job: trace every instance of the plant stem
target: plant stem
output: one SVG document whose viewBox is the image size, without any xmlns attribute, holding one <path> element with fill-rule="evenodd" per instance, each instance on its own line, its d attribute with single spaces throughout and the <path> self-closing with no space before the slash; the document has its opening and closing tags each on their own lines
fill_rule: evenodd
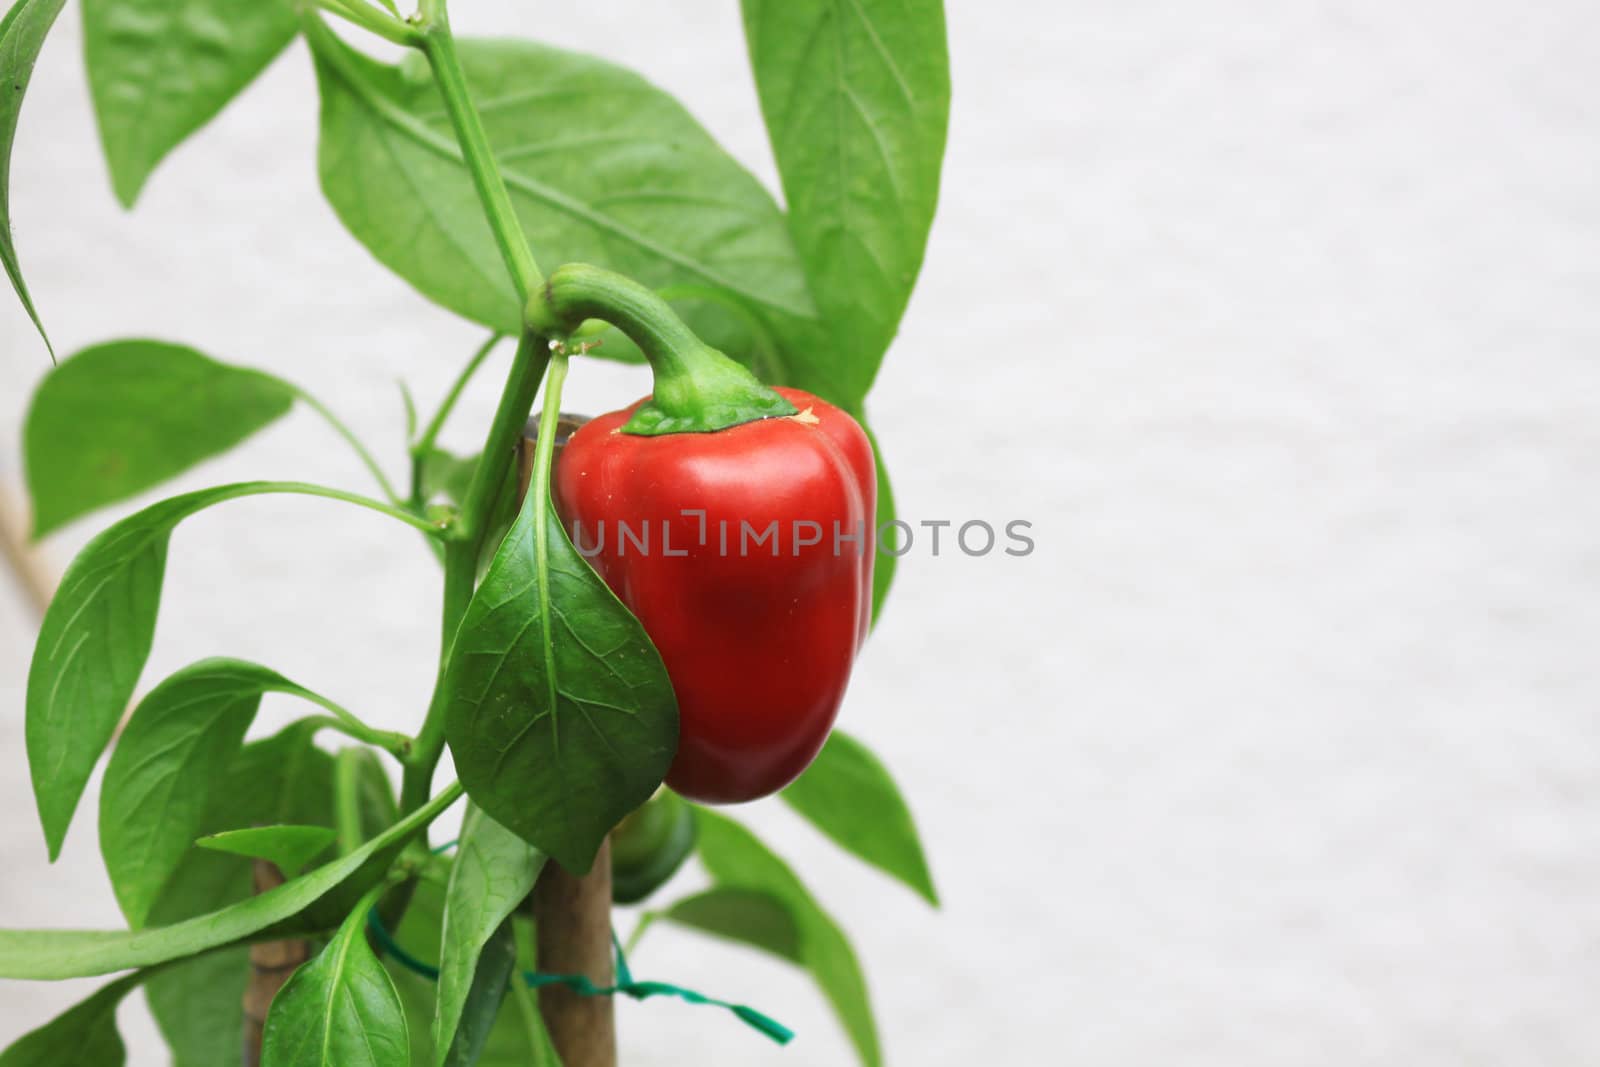
<svg viewBox="0 0 1600 1067">
<path fill-rule="evenodd" d="M 712 432 L 745 422 L 797 414 L 794 404 L 764 385 L 745 367 L 699 339 L 658 294 L 633 279 L 588 264 L 565 264 L 552 273 L 528 309 L 529 316 L 541 310 L 561 329 L 576 330 L 585 319 L 600 319 L 617 327 L 637 344 L 651 364 L 654 381 L 653 393 L 621 429 L 625 433 L 654 435 L 687 432 Z"/>
<path fill-rule="evenodd" d="M 531 895 L 540 969 L 586 976 L 600 987 L 614 982 L 611 935 L 612 874 L 610 837 L 603 841 L 589 872 L 579 875 L 547 862 Z M 557 983 L 538 990 L 538 1008 L 560 1062 L 570 1067 L 616 1067 L 616 1037 L 612 997 L 582 997 Z M 558 350 L 552 358 L 536 440 L 530 443 L 525 434 L 521 444 L 523 469 L 532 506 L 537 510 L 535 547 L 539 555 L 539 571 L 546 570 L 549 486 L 560 422 L 560 392 L 568 366 L 565 352 Z M 540 610 L 549 618 L 548 601 Z M 548 597 L 548 591 L 541 588 L 540 597 Z"/>
<path fill-rule="evenodd" d="M 520 340 L 501 398 L 486 438 L 484 449 L 461 509 L 461 536 L 446 545 L 440 665 L 431 702 L 411 753 L 402 785 L 402 811 L 411 811 L 427 799 L 432 775 L 443 749 L 446 696 L 444 683 L 450 648 L 474 589 L 478 561 L 484 547 L 487 515 L 515 457 L 522 430 L 549 360 L 549 350 L 539 337 L 526 331 Z"/>
<path fill-rule="evenodd" d="M 273 493 L 290 493 L 327 498 L 353 504 L 395 518 L 435 538 L 447 537 L 448 529 L 401 508 L 371 498 L 329 487 L 306 483 L 285 481 L 244 483 L 229 487 L 234 490 L 232 498 Z"/>
<path fill-rule="evenodd" d="M 534 543 L 538 575 L 545 575 L 549 573 L 548 552 L 548 514 L 550 503 L 549 483 L 556 435 L 560 418 L 560 401 L 568 367 L 565 350 L 557 350 L 551 357 L 537 439 L 530 490 L 534 495 Z M 541 618 L 551 618 L 549 582 L 541 581 L 539 587 Z M 547 667 L 550 678 L 556 677 L 553 664 Z"/>
<path fill-rule="evenodd" d="M 359 799 L 360 789 L 360 764 L 356 761 L 361 758 L 361 749 L 347 748 L 340 751 L 335 758 L 334 791 L 338 852 L 341 857 L 349 854 L 359 847 L 363 840 Z"/>
<path fill-rule="evenodd" d="M 325 405 L 313 395 L 296 386 L 295 395 L 322 418 L 349 444 L 378 483 L 386 498 L 397 507 L 402 502 L 397 492 L 372 454 L 354 432 Z"/>
<path fill-rule="evenodd" d="M 370 6 L 362 0 L 316 0 L 317 7 L 370 31 L 396 44 L 407 46 L 417 46 L 421 34 L 417 28 L 398 18 Z"/>
<path fill-rule="evenodd" d="M 412 446 L 413 455 L 421 457 L 432 449 L 443 426 L 467 384 L 505 335 L 495 332 L 477 350 L 455 379 L 440 406 L 421 435 Z"/>
<path fill-rule="evenodd" d="M 565 264 L 553 272 L 540 296 L 557 323 L 574 330 L 586 319 L 598 319 L 614 325 L 637 344 L 658 371 L 680 370 L 685 353 L 706 347 L 662 297 L 648 287 L 625 276 L 586 264 Z"/>
<path fill-rule="evenodd" d="M 402 813 L 413 811 L 426 801 L 430 793 L 432 778 L 445 743 L 444 729 L 448 695 L 445 685 L 451 643 L 472 595 L 476 561 L 463 551 L 463 544 L 455 543 L 446 548 L 441 633 L 441 653 L 434 686 L 424 720 L 413 745 L 403 774 L 400 805 Z"/>
<path fill-rule="evenodd" d="M 520 300 L 525 304 L 543 281 L 495 160 L 479 112 L 471 99 L 450 28 L 444 0 L 422 0 L 423 29 L 418 44 L 431 67 L 445 107 L 463 153 L 463 157 Z"/>
<path fill-rule="evenodd" d="M 401 733 L 379 730 L 370 726 L 345 709 L 317 694 L 305 691 L 301 695 L 329 711 L 331 716 L 315 716 L 315 721 L 358 741 L 381 748 L 403 762 L 408 758 L 413 744 L 412 739 Z"/>
<path fill-rule="evenodd" d="M 491 508 L 507 474 L 549 357 L 541 337 L 525 327 L 473 478 L 460 510 L 461 536 L 447 543 L 441 625 L 441 658 L 432 697 L 403 777 L 401 799 L 402 812 L 414 811 L 426 801 L 435 769 L 445 743 L 446 681 L 451 647 L 472 595 Z M 492 152 L 479 112 L 473 103 L 450 29 L 445 0 L 419 0 L 420 38 L 413 43 L 425 54 L 488 223 L 524 308 L 544 283 Z"/>
</svg>

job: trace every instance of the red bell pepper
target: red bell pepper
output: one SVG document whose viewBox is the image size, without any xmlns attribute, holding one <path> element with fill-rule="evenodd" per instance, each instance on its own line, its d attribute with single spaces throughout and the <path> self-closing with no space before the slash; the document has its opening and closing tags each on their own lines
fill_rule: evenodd
<svg viewBox="0 0 1600 1067">
<path fill-rule="evenodd" d="M 876 485 L 871 445 L 854 418 L 832 405 L 799 390 L 777 389 L 798 413 L 761 418 L 714 431 L 642 436 L 623 429 L 646 401 L 593 419 L 572 435 L 555 466 L 552 492 L 574 542 L 609 586 L 639 619 L 663 658 L 679 704 L 680 741 L 666 784 L 685 796 L 710 803 L 747 801 L 779 790 L 802 772 L 824 743 L 840 707 L 855 656 L 870 623 Z"/>
</svg>

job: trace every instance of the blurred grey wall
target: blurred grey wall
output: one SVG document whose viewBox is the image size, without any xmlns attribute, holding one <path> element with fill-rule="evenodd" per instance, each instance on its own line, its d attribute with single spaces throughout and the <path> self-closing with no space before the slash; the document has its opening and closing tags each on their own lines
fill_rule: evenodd
<svg viewBox="0 0 1600 1067">
<path fill-rule="evenodd" d="M 951 4 L 956 100 L 944 194 L 922 284 L 870 405 L 907 519 L 1031 520 L 1038 549 L 1026 559 L 912 553 L 860 667 L 841 722 L 879 749 L 913 800 L 946 902 L 942 915 L 843 856 L 774 802 L 745 810 L 844 922 L 866 964 L 891 1063 L 921 1067 L 991 1064 L 1583 1064 L 1600 1060 L 1593 992 L 1600 979 L 1600 497 L 1599 8 L 1578 0 Z M 68 12 L 46 49 L 25 109 L 13 175 L 17 241 L 33 291 L 61 352 L 113 337 L 154 334 L 283 374 L 322 396 L 400 466 L 403 424 L 395 378 L 436 397 L 480 334 L 415 297 L 342 232 L 315 186 L 315 88 L 301 47 L 156 173 L 135 215 L 116 210 L 100 159 L 82 73 L 76 12 Z M 430 681 L 438 573 L 406 529 L 320 501 L 269 499 L 229 503 L 179 529 L 148 680 L 210 653 L 257 658 L 396 729 L 416 722 Z M 760 176 L 773 178 L 732 2 L 461 3 L 458 30 L 529 34 L 629 63 L 675 93 Z M 801 1031 L 782 1051 L 718 1013 L 661 1001 L 618 1007 L 626 1064 L 848 1064 L 848 1049 L 807 980 L 770 961 L 662 929 L 639 950 L 636 971 L 757 1005 Z M 5 925 L 116 924 L 87 796 L 60 863 L 47 866 L 26 781 L 21 709 L 33 620 L 0 584 L 0 914 Z M 305 478 L 365 489 L 364 472 L 321 424 L 299 414 L 181 481 L 184 488 L 249 477 Z M 19 416 L 47 358 L 10 296 L 0 300 L 0 478 L 17 483 Z M 2 986 L 0 1044 L 80 997 L 87 984 Z M 642 371 L 580 365 L 567 406 L 600 411 L 644 392 Z M 447 443 L 470 449 L 504 359 L 472 391 Z M 134 1064 L 163 1062 L 142 1001 L 123 1009 Z M 61 565 L 106 516 L 76 525 L 47 547 Z M 268 700 L 263 730 L 295 710 Z"/>
</svg>

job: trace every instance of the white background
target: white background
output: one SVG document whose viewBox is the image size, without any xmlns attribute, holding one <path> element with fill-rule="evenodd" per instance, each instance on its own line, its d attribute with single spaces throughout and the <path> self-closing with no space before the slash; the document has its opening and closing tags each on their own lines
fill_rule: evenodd
<svg viewBox="0 0 1600 1067">
<path fill-rule="evenodd" d="M 856 940 L 892 1064 L 1580 1064 L 1600 1061 L 1593 993 L 1600 981 L 1600 547 L 1600 300 L 1598 9 L 1584 0 L 968 3 L 950 5 L 956 96 L 943 198 L 921 285 L 870 404 L 908 519 L 1031 519 L 1039 548 L 1029 559 L 912 555 L 858 670 L 841 722 L 879 749 L 913 801 L 946 903 L 941 914 L 842 854 L 772 801 L 743 811 L 795 865 Z M 159 170 L 132 216 L 116 210 L 98 153 L 71 10 L 49 42 L 24 111 L 13 177 L 17 240 L 33 291 L 62 352 L 121 335 L 157 335 L 283 374 L 324 397 L 398 464 L 403 426 L 394 378 L 435 398 L 480 334 L 414 296 L 343 233 L 315 186 L 315 88 L 301 47 Z M 256 658 L 394 728 L 415 723 L 430 682 L 438 575 L 409 530 L 326 502 L 277 498 L 228 504 L 179 529 L 148 680 L 210 653 Z M 732 2 L 460 3 L 458 30 L 529 34 L 629 63 L 680 97 L 758 175 L 773 177 Z M 637 971 L 759 1005 L 801 1032 L 781 1051 L 720 1013 L 664 1001 L 619 1005 L 625 1064 L 848 1064 L 848 1048 L 806 980 L 763 958 L 663 930 L 640 949 Z M 47 866 L 26 781 L 21 709 L 33 621 L 15 596 L 0 603 L 0 916 L 6 925 L 116 925 L 87 796 L 60 863 Z M 306 478 L 366 489 L 365 474 L 322 425 L 300 413 L 180 481 L 185 488 L 249 477 Z M 16 482 L 19 417 L 46 358 L 19 309 L 0 300 L 0 476 Z M 44 1020 L 88 987 L 3 985 L 0 1044 Z M 645 391 L 643 371 L 581 365 L 567 407 L 603 411 Z M 467 450 L 488 412 L 501 356 L 446 437 Z M 140 1000 L 122 1013 L 135 1064 L 163 1062 Z M 59 565 L 110 516 L 96 516 L 47 545 Z M 269 700 L 263 729 L 295 710 Z"/>
</svg>

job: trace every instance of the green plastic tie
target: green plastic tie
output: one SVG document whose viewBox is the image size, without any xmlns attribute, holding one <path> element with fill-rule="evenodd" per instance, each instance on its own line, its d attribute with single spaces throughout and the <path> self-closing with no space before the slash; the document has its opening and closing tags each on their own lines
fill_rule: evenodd
<svg viewBox="0 0 1600 1067">
<path fill-rule="evenodd" d="M 522 978 L 530 989 L 551 985 L 561 985 L 581 996 L 610 996 L 620 994 L 640 1001 L 659 995 L 675 996 L 691 1004 L 715 1006 L 728 1010 L 747 1025 L 784 1046 L 796 1036 L 792 1030 L 754 1008 L 709 997 L 696 991 L 669 983 L 634 979 L 621 944 L 613 928 L 612 935 L 617 983 L 609 986 L 598 986 L 585 975 L 522 971 Z M 374 908 L 368 913 L 368 926 L 379 946 L 404 967 L 431 980 L 437 981 L 440 972 L 437 968 L 414 957 L 393 939 Z"/>
</svg>

